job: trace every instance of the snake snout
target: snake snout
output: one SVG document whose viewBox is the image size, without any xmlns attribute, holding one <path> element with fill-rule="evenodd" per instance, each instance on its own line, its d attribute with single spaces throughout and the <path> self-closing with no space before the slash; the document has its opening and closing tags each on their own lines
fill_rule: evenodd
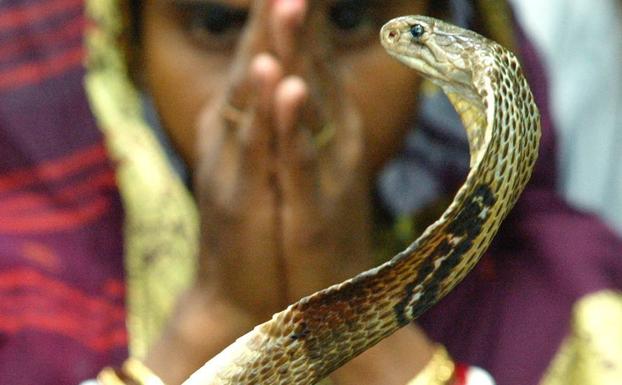
<svg viewBox="0 0 622 385">
<path fill-rule="evenodd" d="M 387 45 L 391 46 L 396 44 L 400 39 L 401 33 L 399 29 L 393 26 L 389 25 L 385 25 L 381 30 L 381 39 L 382 43 L 386 46 Z"/>
</svg>

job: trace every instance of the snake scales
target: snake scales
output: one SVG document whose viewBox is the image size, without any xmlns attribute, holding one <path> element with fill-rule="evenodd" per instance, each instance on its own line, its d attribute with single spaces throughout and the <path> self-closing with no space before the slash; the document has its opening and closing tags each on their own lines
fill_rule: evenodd
<svg viewBox="0 0 622 385">
<path fill-rule="evenodd" d="M 381 41 L 388 53 L 419 72 L 442 88 L 459 114 L 467 132 L 471 156 L 471 168 L 466 180 L 443 215 L 404 251 L 386 263 L 342 283 L 310 295 L 273 316 L 271 320 L 256 327 L 207 363 L 186 381 L 185 385 L 314 384 L 352 358 L 416 318 L 453 288 L 469 271 L 488 247 L 500 224 L 514 204 L 529 179 L 537 154 L 540 132 L 540 118 L 530 90 L 514 55 L 499 45 L 475 33 L 432 18 L 420 16 L 406 16 L 389 21 L 380 32 Z"/>
</svg>

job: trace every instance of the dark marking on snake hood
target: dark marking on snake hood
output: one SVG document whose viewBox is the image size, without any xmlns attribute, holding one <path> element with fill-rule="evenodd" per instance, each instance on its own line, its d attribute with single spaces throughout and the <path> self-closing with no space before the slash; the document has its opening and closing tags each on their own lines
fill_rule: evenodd
<svg viewBox="0 0 622 385">
<path fill-rule="evenodd" d="M 393 307 L 397 321 L 402 326 L 407 324 L 419 316 L 433 305 L 438 299 L 441 284 L 459 263 L 467 252 L 472 249 L 475 238 L 481 233 L 483 224 L 487 219 L 496 200 L 494 193 L 488 185 L 479 183 L 465 200 L 465 204 L 462 210 L 447 224 L 447 235 L 432 251 L 422 264 L 416 277 L 410 283 L 406 285 L 403 299 Z"/>
</svg>

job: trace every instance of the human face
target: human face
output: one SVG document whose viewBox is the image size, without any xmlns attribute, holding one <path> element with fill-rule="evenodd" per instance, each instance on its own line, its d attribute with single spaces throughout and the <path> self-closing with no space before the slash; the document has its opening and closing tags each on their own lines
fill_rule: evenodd
<svg viewBox="0 0 622 385">
<path fill-rule="evenodd" d="M 253 2 L 249 0 L 145 0 L 141 17 L 141 65 L 146 87 L 153 97 L 164 125 L 178 151 L 191 167 L 197 161 L 196 132 L 198 116 L 210 101 L 226 92 L 228 75 L 234 61 L 237 43 L 243 32 Z M 388 56 L 378 42 L 378 32 L 382 24 L 395 16 L 426 13 L 429 0 L 410 1 L 400 0 L 318 0 L 312 9 L 320 26 L 308 30 L 316 34 L 312 40 L 326 45 L 332 64 L 342 80 L 343 91 L 353 100 L 362 121 L 367 153 L 366 161 L 368 170 L 375 171 L 398 150 L 416 105 L 419 77 L 412 71 L 396 62 Z"/>
</svg>

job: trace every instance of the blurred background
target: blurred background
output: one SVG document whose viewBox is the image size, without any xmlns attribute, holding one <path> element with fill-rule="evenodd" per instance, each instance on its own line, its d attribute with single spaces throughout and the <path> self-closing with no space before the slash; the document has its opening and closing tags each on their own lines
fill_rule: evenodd
<svg viewBox="0 0 622 385">
<path fill-rule="evenodd" d="M 618 0 L 510 0 L 521 23 L 529 36 L 540 51 L 550 79 L 551 108 L 557 131 L 560 162 L 560 190 L 570 202 L 580 208 L 596 212 L 622 234 L 622 67 L 622 2 Z"/>
</svg>

